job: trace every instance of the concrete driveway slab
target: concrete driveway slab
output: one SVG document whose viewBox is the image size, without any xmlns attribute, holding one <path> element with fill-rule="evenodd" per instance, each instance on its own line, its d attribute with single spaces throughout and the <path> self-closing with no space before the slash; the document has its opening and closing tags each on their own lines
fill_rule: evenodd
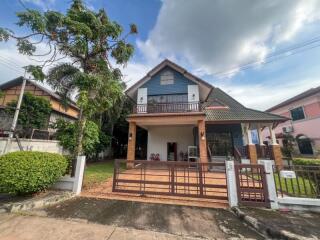
<svg viewBox="0 0 320 240">
<path fill-rule="evenodd" d="M 114 230 L 114 226 L 104 226 L 96 224 L 90 224 L 68 221 L 49 218 L 30 216 L 8 215 L 0 218 L 6 218 L 6 221 L 2 221 L 0 224 L 0 239 L 2 240 L 6 239 L 19 240 L 36 240 L 40 239 L 51 240 L 62 240 L 67 239 L 74 240 L 83 239 L 90 240 L 107 239 L 111 235 Z"/>
<path fill-rule="evenodd" d="M 124 228 L 98 224 L 88 223 L 43 217 L 31 216 L 25 216 L 10 214 L 1 214 L 0 219 L 5 221 L 0 222 L 0 240 L 83 240 L 137 240 L 135 239 L 144 240 L 172 240 L 176 239 L 181 240 L 185 239 L 188 240 L 196 240 L 200 238 L 185 237 L 164 233 Z"/>
<path fill-rule="evenodd" d="M 191 237 L 198 237 L 214 239 L 240 238 L 253 239 L 263 239 L 259 234 L 246 225 L 233 214 L 229 211 L 224 209 L 217 209 L 168 205 L 115 200 L 89 198 L 79 197 L 45 209 L 44 210 L 49 217 L 69 219 L 82 219 L 90 222 L 108 225 L 113 225 L 117 227 L 134 229 L 173 234 L 178 236 Z"/>
</svg>

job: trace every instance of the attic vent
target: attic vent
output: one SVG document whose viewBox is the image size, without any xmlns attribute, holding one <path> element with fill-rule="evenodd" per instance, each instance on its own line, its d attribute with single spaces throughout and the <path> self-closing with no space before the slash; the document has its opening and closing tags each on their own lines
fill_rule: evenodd
<svg viewBox="0 0 320 240">
<path fill-rule="evenodd" d="M 225 109 L 229 109 L 229 107 L 217 99 L 215 99 L 210 105 L 206 107 L 206 110 L 212 110 Z"/>
<path fill-rule="evenodd" d="M 162 73 L 160 77 L 160 84 L 163 85 L 167 85 L 174 84 L 174 76 L 173 72 L 169 71 L 166 71 Z"/>
</svg>

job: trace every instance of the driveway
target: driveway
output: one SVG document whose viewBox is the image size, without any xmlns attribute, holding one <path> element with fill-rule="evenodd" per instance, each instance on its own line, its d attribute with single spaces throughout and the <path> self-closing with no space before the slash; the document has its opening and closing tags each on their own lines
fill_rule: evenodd
<svg viewBox="0 0 320 240">
<path fill-rule="evenodd" d="M 79 197 L 45 209 L 42 214 L 50 217 L 64 219 L 81 219 L 81 221 L 109 226 L 162 233 L 172 234 L 176 236 L 189 237 L 199 237 L 213 239 L 244 238 L 249 239 L 263 239 L 261 236 L 242 222 L 230 212 L 228 210 L 180 206 L 172 205 L 144 203 L 125 201 L 102 199 L 87 198 Z"/>
</svg>

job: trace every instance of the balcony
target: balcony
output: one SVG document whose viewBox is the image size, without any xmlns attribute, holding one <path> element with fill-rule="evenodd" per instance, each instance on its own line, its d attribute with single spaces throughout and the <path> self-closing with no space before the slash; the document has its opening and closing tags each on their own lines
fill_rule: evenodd
<svg viewBox="0 0 320 240">
<path fill-rule="evenodd" d="M 193 112 L 197 112 L 201 111 L 201 104 L 198 102 L 183 102 L 179 103 L 178 102 L 174 103 L 156 103 L 140 104 L 134 105 L 133 109 L 133 113 L 135 114 L 156 113 L 178 113 Z"/>
</svg>

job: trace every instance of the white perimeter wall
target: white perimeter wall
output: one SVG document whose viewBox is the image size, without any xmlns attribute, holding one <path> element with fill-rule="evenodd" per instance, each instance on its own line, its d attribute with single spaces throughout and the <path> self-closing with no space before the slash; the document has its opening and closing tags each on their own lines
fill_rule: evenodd
<svg viewBox="0 0 320 240">
<path fill-rule="evenodd" d="M 62 146 L 59 145 L 59 141 L 53 140 L 48 140 L 28 139 L 20 139 L 21 144 L 24 150 L 27 151 L 33 151 L 50 152 L 55 153 L 66 154 L 69 152 L 64 150 Z M 18 145 L 15 139 L 13 139 L 11 145 L 10 152 L 18 151 L 20 150 Z M 0 138 L 0 156 L 6 144 L 7 138 Z"/>
<path fill-rule="evenodd" d="M 179 155 L 180 151 L 187 152 L 188 146 L 194 146 L 193 135 L 193 126 L 152 126 L 148 128 L 148 137 L 147 156 L 149 160 L 151 153 L 160 153 L 160 160 L 165 161 L 167 160 L 167 142 L 177 142 L 177 154 L 178 160 L 181 160 Z"/>
</svg>

